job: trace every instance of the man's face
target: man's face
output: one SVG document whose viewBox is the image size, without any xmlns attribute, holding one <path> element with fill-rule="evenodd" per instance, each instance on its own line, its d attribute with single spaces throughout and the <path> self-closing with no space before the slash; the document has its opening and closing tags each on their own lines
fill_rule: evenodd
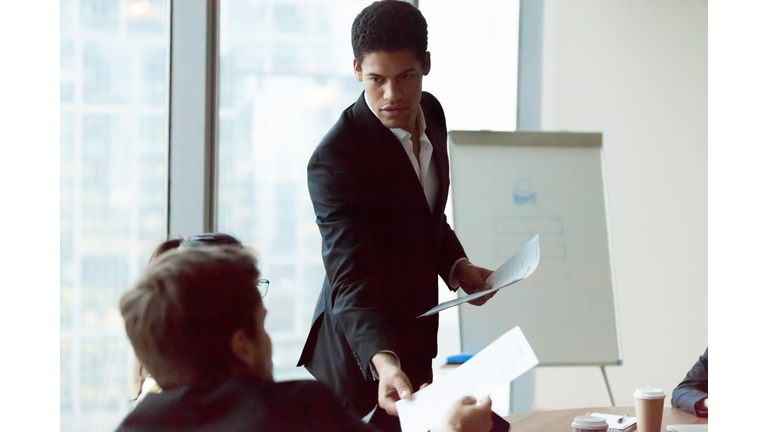
<svg viewBox="0 0 768 432">
<path fill-rule="evenodd" d="M 414 134 L 415 124 L 422 93 L 422 77 L 428 74 L 430 69 L 430 53 L 426 53 L 424 59 L 419 59 L 413 50 L 407 49 L 396 51 L 376 51 L 365 54 L 363 60 L 359 62 L 355 59 L 353 63 L 357 80 L 363 83 L 368 101 L 384 126 L 391 128 L 401 128 Z"/>
</svg>

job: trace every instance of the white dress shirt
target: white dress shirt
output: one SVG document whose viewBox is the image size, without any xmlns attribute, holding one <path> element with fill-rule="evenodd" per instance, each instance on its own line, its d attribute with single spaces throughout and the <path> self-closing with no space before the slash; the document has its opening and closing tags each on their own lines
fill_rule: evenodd
<svg viewBox="0 0 768 432">
<path fill-rule="evenodd" d="M 419 160 L 417 161 L 413 149 L 413 144 L 411 140 L 411 133 L 401 128 L 388 128 L 403 146 L 411 162 L 415 172 L 421 184 L 431 212 L 434 215 L 438 189 L 438 180 L 435 167 L 432 159 L 433 147 L 425 132 L 426 130 L 426 124 L 422 109 L 419 105 L 417 115 L 417 127 L 419 131 L 420 151 Z M 454 276 L 454 271 L 457 264 L 468 258 L 460 258 L 453 264 L 449 273 L 449 287 L 452 291 L 456 291 L 460 287 Z M 371 106 L 367 98 L 367 94 L 364 93 L 364 98 L 367 105 L 374 115 L 379 118 L 376 112 Z"/>
<path fill-rule="evenodd" d="M 412 134 L 401 128 L 391 128 L 389 129 L 403 146 L 411 162 L 415 172 L 421 184 L 431 212 L 433 215 L 438 192 L 438 179 L 435 167 L 432 161 L 433 146 L 425 133 L 426 125 L 422 109 L 419 105 L 417 115 L 417 127 L 419 131 L 420 152 L 418 161 L 413 150 L 413 144 L 411 140 Z M 373 114 L 378 116 L 371 106 L 366 95 L 365 98 L 366 103 Z"/>
</svg>

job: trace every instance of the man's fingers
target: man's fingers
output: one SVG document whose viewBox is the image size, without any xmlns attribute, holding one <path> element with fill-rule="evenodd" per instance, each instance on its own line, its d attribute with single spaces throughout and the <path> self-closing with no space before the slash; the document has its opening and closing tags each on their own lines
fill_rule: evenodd
<svg viewBox="0 0 768 432">
<path fill-rule="evenodd" d="M 395 377 L 393 384 L 397 391 L 397 395 L 398 395 L 400 399 L 409 399 L 413 393 L 411 385 L 407 378 L 403 373 L 402 377 L 399 376 Z"/>
<path fill-rule="evenodd" d="M 429 383 L 424 383 L 418 388 L 421 390 L 427 387 L 428 385 L 429 387 Z"/>
<path fill-rule="evenodd" d="M 396 402 L 401 399 L 398 395 L 397 389 L 393 387 L 389 387 L 383 394 L 380 394 L 379 401 L 379 405 L 390 415 L 397 415 Z"/>
<path fill-rule="evenodd" d="M 482 407 L 486 407 L 485 406 L 489 407 L 493 404 L 492 403 L 490 396 L 486 396 L 483 400 L 482 399 L 478 405 Z"/>
<path fill-rule="evenodd" d="M 498 291 L 499 290 L 491 292 L 487 295 L 481 297 L 471 301 L 469 301 L 469 303 L 476 306 L 480 306 L 484 304 L 494 296 Z M 489 286 L 491 285 L 485 284 L 482 289 L 477 291 L 478 292 L 487 291 L 491 289 L 493 287 Z"/>
<path fill-rule="evenodd" d="M 461 275 L 457 277 L 461 286 L 467 294 L 473 294 L 479 292 L 491 290 L 492 288 L 489 284 L 484 281 L 493 273 L 492 271 L 484 268 L 475 266 L 468 262 L 466 265 L 462 267 Z M 494 292 L 471 301 L 469 303 L 476 306 L 480 306 L 484 304 L 495 295 L 496 291 Z"/>
<path fill-rule="evenodd" d="M 380 399 L 379 402 L 380 407 L 384 409 L 387 413 L 389 415 L 393 415 L 391 416 L 397 415 L 396 400 L 393 400 L 389 398 L 384 398 L 386 399 Z"/>
<path fill-rule="evenodd" d="M 399 367 L 393 368 L 385 368 L 385 373 L 380 375 L 379 392 L 379 405 L 390 415 L 397 415 L 396 402 L 401 399 L 411 399 L 413 391 L 409 380 Z"/>
<path fill-rule="evenodd" d="M 452 432 L 481 431 L 490 431 L 493 426 L 491 411 L 491 401 L 489 397 L 484 398 L 479 405 L 473 396 L 465 396 L 453 403 L 445 414 L 443 421 L 441 430 Z"/>
</svg>

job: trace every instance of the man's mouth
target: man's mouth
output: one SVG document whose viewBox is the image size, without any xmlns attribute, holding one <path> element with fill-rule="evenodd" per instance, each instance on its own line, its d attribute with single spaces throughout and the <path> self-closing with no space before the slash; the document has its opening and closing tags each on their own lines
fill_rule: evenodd
<svg viewBox="0 0 768 432">
<path fill-rule="evenodd" d="M 401 105 L 397 105 L 399 106 L 388 106 L 384 108 L 381 109 L 381 113 L 386 116 L 389 117 L 394 117 L 398 116 L 403 113 L 406 109 L 406 107 Z"/>
</svg>

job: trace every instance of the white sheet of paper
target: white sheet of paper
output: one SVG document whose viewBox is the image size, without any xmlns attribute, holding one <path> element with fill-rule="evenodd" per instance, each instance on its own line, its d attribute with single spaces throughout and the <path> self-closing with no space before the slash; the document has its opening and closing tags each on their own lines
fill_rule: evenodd
<svg viewBox="0 0 768 432">
<path fill-rule="evenodd" d="M 473 396 L 479 401 L 486 397 L 496 388 L 515 379 L 538 364 L 537 358 L 519 327 L 514 327 L 465 363 L 449 374 L 442 380 L 414 393 L 412 400 L 401 400 L 396 403 L 401 426 L 403 432 L 424 432 L 440 425 L 447 410 L 456 400 L 468 395 Z"/>
<path fill-rule="evenodd" d="M 475 299 L 496 291 L 513 284 L 531 275 L 536 269 L 539 263 L 540 258 L 539 235 L 537 234 L 534 238 L 524 245 L 519 252 L 510 258 L 488 277 L 486 280 L 491 286 L 491 290 L 479 292 L 442 303 L 416 318 L 428 316 L 449 308 Z"/>
</svg>

